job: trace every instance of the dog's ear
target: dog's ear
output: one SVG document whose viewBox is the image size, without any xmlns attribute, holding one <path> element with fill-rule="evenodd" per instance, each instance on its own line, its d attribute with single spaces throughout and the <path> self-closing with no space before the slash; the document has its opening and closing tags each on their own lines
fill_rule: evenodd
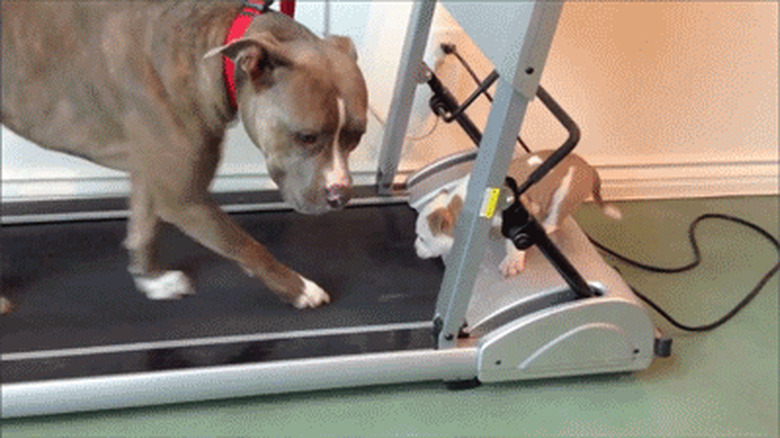
<svg viewBox="0 0 780 438">
<path fill-rule="evenodd" d="M 454 236 L 455 227 L 463 205 L 463 201 L 460 196 L 454 195 L 446 207 L 437 209 L 429 215 L 428 219 L 431 232 L 435 236 L 440 234 L 444 234 L 450 236 Z"/>
<path fill-rule="evenodd" d="M 273 35 L 268 32 L 263 32 L 262 34 L 241 38 L 233 41 L 223 46 L 218 47 L 211 50 L 204 55 L 204 59 L 219 55 L 223 55 L 232 60 L 236 66 L 248 74 L 263 68 L 272 68 L 278 66 L 284 66 L 293 64 L 282 48 L 280 43 Z"/>
<path fill-rule="evenodd" d="M 428 217 L 428 223 L 432 236 L 436 237 L 444 233 L 444 229 L 449 227 L 449 223 L 451 220 L 447 211 L 447 209 L 439 208 L 432 212 Z"/>
<path fill-rule="evenodd" d="M 463 205 L 463 201 L 460 196 L 454 195 L 446 209 L 445 209 L 448 220 L 444 223 L 445 227 L 442 229 L 447 235 L 454 236 L 455 227 L 457 220 L 460 215 Z"/>
<path fill-rule="evenodd" d="M 346 54 L 356 62 L 358 58 L 357 50 L 355 45 L 351 38 L 344 36 L 331 35 L 323 39 L 328 43 L 334 45 L 337 49 Z"/>
<path fill-rule="evenodd" d="M 460 214 L 463 207 L 463 199 L 458 195 L 454 195 L 450 201 L 448 208 L 456 219 Z"/>
</svg>

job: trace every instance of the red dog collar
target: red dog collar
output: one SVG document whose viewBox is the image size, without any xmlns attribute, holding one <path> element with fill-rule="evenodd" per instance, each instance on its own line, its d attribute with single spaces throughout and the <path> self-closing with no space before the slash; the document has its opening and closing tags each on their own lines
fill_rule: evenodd
<svg viewBox="0 0 780 438">
<path fill-rule="evenodd" d="M 269 10 L 273 0 L 257 1 L 247 0 L 241 11 L 233 20 L 227 34 L 224 44 L 226 45 L 233 41 L 242 37 L 249 26 L 253 18 Z M 230 104 L 233 109 L 237 108 L 235 76 L 235 67 L 234 62 L 226 57 L 223 57 L 223 73 Z M 291 17 L 294 17 L 295 7 L 295 0 L 281 0 L 280 5 L 281 12 Z"/>
</svg>

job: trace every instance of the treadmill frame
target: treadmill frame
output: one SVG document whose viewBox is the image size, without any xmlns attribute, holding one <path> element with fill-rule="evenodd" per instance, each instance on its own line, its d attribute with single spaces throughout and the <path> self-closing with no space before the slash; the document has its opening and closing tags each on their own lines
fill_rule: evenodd
<svg viewBox="0 0 780 438">
<path fill-rule="evenodd" d="M 455 239 L 456 243 L 448 261 L 434 316 L 442 321 L 434 349 L 287 360 L 273 362 L 107 376 L 6 384 L 2 384 L 2 417 L 12 417 L 194 401 L 329 388 L 435 380 L 452 381 L 493 381 L 645 369 L 652 360 L 655 331 L 645 311 L 621 280 L 581 238 L 582 233 L 572 219 L 568 221 L 559 243 L 582 253 L 577 267 L 592 266 L 591 278 L 608 277 L 608 281 L 590 284 L 605 293 L 599 297 L 579 301 L 569 297 L 560 284 L 532 285 L 532 293 L 502 301 L 474 295 L 495 308 L 470 315 L 475 330 L 470 338 L 460 336 L 475 286 L 480 280 L 480 266 L 490 221 L 480 216 L 485 190 L 502 185 L 527 105 L 534 97 L 563 6 L 562 2 L 537 1 L 515 3 L 515 26 L 508 30 L 504 46 L 512 49 L 497 66 L 501 78 L 473 172 Z M 381 151 L 377 187 L 392 202 L 399 200 L 394 181 L 409 117 L 409 103 L 423 73 L 422 59 L 436 0 L 415 1 L 408 28 Z M 483 334 L 477 330 L 497 321 L 504 321 Z M 550 366 L 550 360 L 563 357 L 566 363 Z M 528 339 L 536 336 L 536 345 L 530 351 Z M 592 360 L 578 367 L 578 361 Z"/>
</svg>

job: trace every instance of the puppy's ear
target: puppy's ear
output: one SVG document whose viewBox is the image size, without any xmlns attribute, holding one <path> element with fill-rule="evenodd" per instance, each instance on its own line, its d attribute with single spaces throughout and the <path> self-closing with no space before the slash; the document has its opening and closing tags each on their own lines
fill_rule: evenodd
<svg viewBox="0 0 780 438">
<path fill-rule="evenodd" d="M 449 229 L 451 220 L 447 209 L 443 208 L 439 208 L 432 212 L 428 217 L 428 223 L 431 234 L 435 237 L 439 236 L 445 233 L 444 229 Z"/>
<path fill-rule="evenodd" d="M 450 201 L 448 208 L 453 216 L 456 220 L 460 215 L 461 211 L 463 207 L 463 199 L 458 195 L 454 195 Z"/>
<path fill-rule="evenodd" d="M 429 217 L 429 225 L 433 235 L 445 234 L 449 236 L 454 236 L 455 227 L 463 205 L 463 200 L 457 195 L 452 198 L 450 202 L 446 207 L 435 210 Z"/>
<path fill-rule="evenodd" d="M 351 57 L 356 62 L 358 58 L 357 50 L 352 39 L 348 37 L 332 35 L 325 38 L 324 39 L 326 42 L 335 46 L 341 51 Z"/>
<path fill-rule="evenodd" d="M 227 44 L 213 49 L 208 52 L 204 55 L 204 60 L 219 55 L 225 56 L 234 62 L 236 66 L 248 74 L 267 68 L 272 68 L 276 66 L 287 66 L 292 64 L 291 60 L 287 55 L 281 46 L 280 42 L 269 32 L 264 32 L 258 35 L 255 35 L 238 39 Z"/>
</svg>

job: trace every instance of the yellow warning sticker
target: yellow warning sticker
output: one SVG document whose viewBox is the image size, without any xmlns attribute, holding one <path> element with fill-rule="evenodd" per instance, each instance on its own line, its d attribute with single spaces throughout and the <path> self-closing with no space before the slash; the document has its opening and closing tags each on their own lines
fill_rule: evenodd
<svg viewBox="0 0 780 438">
<path fill-rule="evenodd" d="M 495 213 L 499 198 L 501 190 L 500 188 L 487 188 L 484 195 L 482 205 L 480 211 L 480 216 L 488 219 L 492 219 Z"/>
</svg>

